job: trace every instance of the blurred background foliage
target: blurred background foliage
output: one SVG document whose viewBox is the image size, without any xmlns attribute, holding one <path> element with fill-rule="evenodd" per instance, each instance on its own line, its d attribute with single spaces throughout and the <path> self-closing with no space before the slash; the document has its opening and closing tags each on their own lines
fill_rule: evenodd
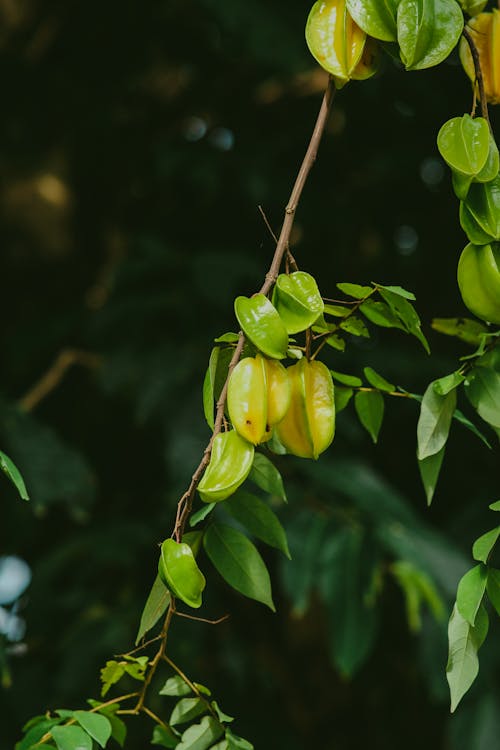
<svg viewBox="0 0 500 750">
<path fill-rule="evenodd" d="M 313 124 L 326 78 L 309 56 L 302 36 L 309 3 L 259 0 L 107 0 L 0 0 L 0 72 L 3 107 L 0 123 L 1 328 L 0 445 L 22 469 L 33 501 L 23 504 L 4 479 L 1 484 L 0 554 L 27 561 L 33 582 L 14 607 L 26 630 L 1 636 L 0 748 L 10 750 L 30 715 L 63 706 L 79 707 L 98 692 L 98 671 L 106 659 L 130 648 L 157 562 L 158 542 L 170 534 L 176 504 L 210 435 L 202 417 L 201 388 L 212 339 L 235 326 L 232 299 L 260 287 L 274 247 L 257 209 L 260 203 L 276 230 Z M 471 563 L 470 543 L 491 524 L 487 504 L 497 499 L 498 454 L 455 425 L 433 507 L 427 511 L 415 461 L 416 404 L 395 398 L 388 408 L 377 448 L 348 409 L 339 416 L 336 442 L 317 464 L 280 458 L 290 501 L 279 513 L 290 537 L 292 563 L 265 552 L 273 576 L 278 615 L 229 591 L 208 565 L 207 617 L 231 612 L 231 620 L 215 628 L 179 620 L 172 632 L 172 649 L 188 674 L 212 687 L 225 710 L 239 717 L 237 730 L 260 748 L 347 750 L 363 747 L 493 750 L 500 735 L 500 636 L 497 622 L 480 656 L 481 678 L 450 721 L 445 677 L 446 623 L 458 579 Z M 336 281 L 396 283 L 414 291 L 433 356 L 396 331 L 374 332 L 370 341 L 353 339 L 346 353 L 329 352 L 328 363 L 337 370 L 359 374 L 367 364 L 412 392 L 422 393 L 429 380 L 449 372 L 467 347 L 430 331 L 431 317 L 464 314 L 455 281 L 457 257 L 465 243 L 448 177 L 434 143 L 441 123 L 470 109 L 470 86 L 454 55 L 438 69 L 405 75 L 388 58 L 374 80 L 349 85 L 337 97 L 320 156 L 302 200 L 293 235 L 293 250 L 300 267 L 317 275 L 323 294 L 334 298 Z M 431 592 L 420 609 L 404 604 L 423 581 Z M 144 745 L 144 728 L 137 719 L 131 732 Z"/>
</svg>

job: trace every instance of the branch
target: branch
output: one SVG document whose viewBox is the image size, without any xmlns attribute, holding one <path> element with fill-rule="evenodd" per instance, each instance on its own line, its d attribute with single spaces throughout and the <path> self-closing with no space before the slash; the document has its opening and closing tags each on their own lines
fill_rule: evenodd
<svg viewBox="0 0 500 750">
<path fill-rule="evenodd" d="M 468 29 L 465 26 L 462 33 L 468 44 L 473 61 L 475 72 L 476 80 L 478 87 L 481 106 L 481 112 L 483 117 L 488 123 L 491 131 L 491 124 L 489 118 L 488 108 L 484 85 L 484 81 L 480 61 L 479 53 L 477 48 Z"/>
<path fill-rule="evenodd" d="M 51 366 L 32 388 L 19 400 L 19 405 L 22 410 L 27 411 L 31 411 L 58 386 L 69 368 L 74 364 L 78 364 L 93 369 L 98 367 L 101 361 L 99 356 L 81 350 L 71 349 L 64 349 L 58 355 Z"/>
</svg>

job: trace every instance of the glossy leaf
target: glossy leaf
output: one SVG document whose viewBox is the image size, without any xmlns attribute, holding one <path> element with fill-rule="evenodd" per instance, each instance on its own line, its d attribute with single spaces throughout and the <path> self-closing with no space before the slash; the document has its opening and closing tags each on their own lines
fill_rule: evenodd
<svg viewBox="0 0 500 750">
<path fill-rule="evenodd" d="M 347 0 L 347 5 L 350 13 L 358 25 L 370 36 L 383 41 L 396 41 L 397 35 L 397 25 L 396 20 L 397 8 L 400 0 L 385 0 L 383 3 L 378 0 Z"/>
<path fill-rule="evenodd" d="M 91 737 L 103 748 L 105 747 L 110 737 L 112 729 L 109 720 L 104 716 L 96 712 L 76 710 L 73 715 L 76 720 L 84 730 Z"/>
<path fill-rule="evenodd" d="M 195 718 L 208 711 L 207 703 L 199 697 L 192 698 L 181 698 L 176 704 L 173 709 L 168 723 L 173 726 L 185 723 L 190 722 Z"/>
<path fill-rule="evenodd" d="M 442 157 L 452 169 L 463 175 L 472 177 L 478 174 L 487 163 L 490 146 L 490 135 L 488 123 L 484 118 L 480 117 L 473 119 L 470 115 L 466 114 L 461 117 L 456 117 L 449 120 L 441 127 L 437 139 L 438 148 Z"/>
<path fill-rule="evenodd" d="M 464 24 L 462 12 L 455 0 L 400 0 L 397 11 L 397 39 L 400 46 L 400 52 L 401 58 L 407 70 L 419 70 L 434 66 L 446 59 L 459 40 Z"/>
<path fill-rule="evenodd" d="M 481 606 L 477 614 L 476 624 L 473 628 L 462 616 L 455 605 L 449 622 L 448 632 L 449 648 L 448 662 L 446 669 L 446 674 L 450 689 L 451 699 L 451 712 L 455 710 L 462 698 L 472 685 L 479 671 L 479 663 L 477 654 L 487 635 L 489 623 L 488 616 L 485 608 Z"/>
<path fill-rule="evenodd" d="M 439 452 L 446 443 L 456 403 L 456 390 L 452 390 L 444 396 L 437 394 L 432 382 L 426 389 L 422 402 L 417 428 L 417 438 L 418 446 L 417 453 L 418 459 L 422 460 Z"/>
<path fill-rule="evenodd" d="M 266 456 L 261 453 L 256 452 L 254 458 L 251 470 L 249 474 L 249 479 L 257 485 L 262 490 L 287 502 L 286 494 L 282 478 L 280 473 L 273 463 Z"/>
<path fill-rule="evenodd" d="M 254 447 L 234 430 L 219 434 L 214 438 L 210 462 L 198 486 L 198 491 L 202 500 L 208 503 L 222 501 L 228 497 L 244 482 L 251 470 L 254 458 Z"/>
<path fill-rule="evenodd" d="M 455 337 L 473 346 L 479 345 L 482 335 L 488 332 L 487 327 L 482 323 L 476 320 L 465 318 L 437 318 L 433 320 L 431 325 L 433 329 L 443 334 Z"/>
<path fill-rule="evenodd" d="M 384 412 L 384 400 L 382 394 L 376 391 L 372 391 L 366 392 L 360 391 L 355 394 L 355 408 L 359 419 L 361 423 L 369 433 L 374 443 L 378 441 L 378 435 L 382 424 Z"/>
<path fill-rule="evenodd" d="M 461 615 L 471 626 L 475 625 L 476 616 L 484 596 L 488 574 L 487 568 L 481 564 L 468 571 L 462 578 L 458 584 L 456 606 Z"/>
<path fill-rule="evenodd" d="M 273 295 L 273 302 L 289 334 L 297 333 L 305 330 L 310 327 L 323 312 L 324 304 L 314 278 L 306 272 L 298 271 L 290 274 L 280 274 L 276 282 Z"/>
<path fill-rule="evenodd" d="M 444 444 L 439 451 L 422 459 L 418 459 L 418 466 L 425 492 L 428 506 L 431 504 L 435 491 L 445 453 L 446 446 Z"/>
<path fill-rule="evenodd" d="M 286 534 L 279 520 L 273 511 L 264 502 L 254 495 L 240 490 L 225 502 L 224 508 L 238 521 L 242 524 L 249 533 L 265 543 L 281 551 L 286 557 L 290 558 Z"/>
<path fill-rule="evenodd" d="M 257 294 L 250 298 L 239 296 L 235 301 L 235 313 L 242 330 L 251 342 L 263 353 L 271 358 L 282 359 L 286 356 L 288 345 L 288 334 L 284 324 L 277 311 L 268 298 L 261 294 Z"/>
<path fill-rule="evenodd" d="M 209 526 L 204 537 L 204 545 L 206 553 L 215 567 L 228 584 L 245 596 L 263 603 L 273 611 L 275 611 L 271 590 L 271 584 L 268 571 L 259 553 L 256 548 L 245 535 L 230 526 L 214 523 Z"/>
<path fill-rule="evenodd" d="M 67 725 L 65 726 L 57 726 L 52 729 L 51 732 L 56 744 L 58 750 L 92 750 L 92 738 L 80 727 L 72 725 Z"/>
<path fill-rule="evenodd" d="M 500 617 L 500 570 L 493 568 L 489 569 L 487 584 L 487 595 L 492 605 Z"/>
<path fill-rule="evenodd" d="M 500 536 L 500 525 L 482 535 L 474 542 L 472 552 L 474 559 L 485 564 L 487 564 L 490 554 Z"/>
<path fill-rule="evenodd" d="M 378 373 L 374 369 L 370 367 L 364 367 L 364 374 L 369 383 L 374 387 L 382 391 L 389 392 L 393 392 L 396 390 L 396 386 L 391 383 Z"/>
<path fill-rule="evenodd" d="M 480 417 L 490 424 L 495 427 L 500 427 L 500 373 L 489 368 L 481 367 L 475 367 L 469 375 L 465 385 L 465 392 L 469 400 L 477 411 Z"/>
<path fill-rule="evenodd" d="M 136 646 L 147 632 L 153 628 L 164 613 L 169 605 L 170 601 L 170 594 L 158 575 L 157 575 L 147 599 L 142 613 L 138 631 L 135 642 Z"/>
<path fill-rule="evenodd" d="M 4 453 L 0 450 L 0 470 L 3 472 L 16 488 L 21 498 L 27 501 L 30 499 L 23 479 L 18 469 L 12 460 Z"/>
<path fill-rule="evenodd" d="M 181 742 L 176 746 L 176 750 L 208 750 L 224 733 L 224 727 L 213 716 L 205 716 L 199 724 L 191 725 L 182 735 Z"/>
</svg>

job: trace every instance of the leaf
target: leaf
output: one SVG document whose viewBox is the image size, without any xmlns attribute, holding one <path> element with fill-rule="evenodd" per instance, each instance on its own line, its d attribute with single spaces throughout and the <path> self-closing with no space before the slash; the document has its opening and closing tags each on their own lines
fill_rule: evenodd
<svg viewBox="0 0 500 750">
<path fill-rule="evenodd" d="M 486 590 L 490 601 L 500 617 L 500 570 L 491 567 L 489 570 Z"/>
<path fill-rule="evenodd" d="M 482 335 L 488 332 L 487 326 L 475 320 L 466 318 L 437 318 L 432 320 L 431 327 L 440 333 L 458 338 L 471 345 L 476 346 L 480 344 Z"/>
<path fill-rule="evenodd" d="M 412 292 L 410 292 L 399 286 L 387 286 L 376 283 L 376 289 L 384 289 L 406 299 L 410 300 L 415 301 L 416 297 Z"/>
<path fill-rule="evenodd" d="M 348 296 L 353 297 L 358 300 L 365 299 L 372 294 L 374 290 L 372 287 L 366 286 L 350 283 L 337 283 L 336 285 L 338 289 Z"/>
<path fill-rule="evenodd" d="M 122 678 L 125 673 L 125 662 L 119 662 L 115 660 L 109 660 L 106 664 L 104 668 L 101 669 L 100 674 L 101 683 L 103 683 L 101 693 L 103 697 L 105 696 L 112 685 L 117 683 Z"/>
<path fill-rule="evenodd" d="M 58 750 L 92 750 L 92 739 L 83 729 L 77 726 L 69 725 L 71 726 L 56 726 L 51 731 L 53 737 L 56 743 Z"/>
<path fill-rule="evenodd" d="M 99 712 L 107 718 L 111 726 L 111 737 L 123 748 L 127 734 L 127 728 L 125 724 L 115 713 L 120 707 L 119 703 L 111 705 L 101 705 L 100 702 L 91 699 L 88 701 L 92 708 L 97 708 Z"/>
<path fill-rule="evenodd" d="M 76 710 L 74 713 L 74 717 L 85 732 L 89 735 L 103 748 L 105 747 L 111 735 L 112 729 L 110 722 L 106 717 L 98 713 L 80 710 Z"/>
<path fill-rule="evenodd" d="M 353 389 L 339 386 L 334 387 L 335 413 L 338 414 L 347 406 L 353 394 Z"/>
<path fill-rule="evenodd" d="M 239 339 L 239 334 L 232 332 L 228 332 L 223 334 L 215 339 L 214 340 L 215 343 L 237 343 Z"/>
<path fill-rule="evenodd" d="M 15 750 L 31 750 L 46 733 L 50 731 L 63 720 L 60 718 L 53 718 L 47 719 L 46 714 L 41 717 L 37 717 L 39 719 L 34 726 L 31 722 L 27 722 L 23 728 L 23 731 L 27 733 L 25 735 L 17 744 L 16 742 Z M 44 750 L 44 746 L 40 745 L 40 749 Z"/>
<path fill-rule="evenodd" d="M 147 632 L 153 628 L 164 613 L 169 605 L 170 601 L 170 594 L 157 574 L 142 613 L 138 631 L 135 641 L 136 646 Z"/>
<path fill-rule="evenodd" d="M 193 693 L 191 688 L 183 678 L 178 675 L 169 678 L 159 692 L 160 695 L 176 696 L 179 697 L 188 695 Z"/>
<path fill-rule="evenodd" d="M 324 313 L 336 317 L 344 317 L 350 313 L 350 308 L 342 305 L 324 304 Z"/>
<path fill-rule="evenodd" d="M 476 619 L 476 624 L 473 628 L 462 616 L 455 605 L 449 622 L 448 632 L 449 648 L 448 662 L 446 669 L 446 675 L 450 689 L 451 699 L 451 712 L 454 712 L 461 699 L 472 685 L 479 671 L 479 664 L 477 654 L 487 635 L 489 622 L 487 613 L 484 607 L 480 606 Z"/>
<path fill-rule="evenodd" d="M 500 500 L 489 505 L 489 508 L 494 511 L 500 511 Z"/>
<path fill-rule="evenodd" d="M 224 733 L 224 728 L 213 716 L 208 716 L 203 718 L 199 724 L 193 725 L 186 729 L 182 736 L 181 742 L 177 745 L 176 750 L 208 750 Z"/>
<path fill-rule="evenodd" d="M 12 460 L 4 453 L 0 450 L 0 470 L 3 472 L 16 488 L 21 498 L 27 501 L 30 499 L 23 479 L 18 469 Z"/>
<path fill-rule="evenodd" d="M 290 554 L 286 534 L 279 520 L 275 514 L 264 502 L 254 495 L 240 490 L 225 502 L 224 507 L 234 518 L 242 524 L 251 535 L 256 537 L 265 543 L 279 550 L 290 559 Z"/>
<path fill-rule="evenodd" d="M 292 603 L 292 616 L 297 617 L 303 616 L 308 607 L 310 597 L 314 586 L 318 583 L 319 569 L 319 559 L 322 551 L 328 543 L 327 524 L 325 518 L 317 514 L 313 514 L 308 510 L 304 509 L 295 516 L 287 526 L 287 531 L 292 557 L 291 561 L 283 561 L 281 568 L 281 578 L 285 591 Z"/>
<path fill-rule="evenodd" d="M 468 429 L 475 435 L 491 450 L 492 447 L 487 438 L 483 434 L 459 409 L 455 409 L 453 416 L 453 418 Z"/>
<path fill-rule="evenodd" d="M 204 546 L 208 556 L 217 570 L 229 585 L 242 594 L 265 604 L 273 611 L 275 611 L 271 590 L 271 584 L 268 571 L 258 551 L 248 538 L 238 531 L 226 525 L 218 524 L 211 524 L 208 528 L 204 537 Z"/>
<path fill-rule="evenodd" d="M 345 319 L 340 321 L 339 328 L 354 336 L 369 338 L 370 334 L 363 320 L 356 316 L 352 315 Z"/>
<path fill-rule="evenodd" d="M 433 381 L 433 385 L 434 389 L 439 395 L 444 396 L 459 386 L 465 380 L 465 376 L 458 371 L 456 371 L 437 380 Z"/>
<path fill-rule="evenodd" d="M 420 612 L 422 603 L 426 603 L 429 607 L 438 621 L 444 615 L 444 605 L 431 578 L 425 573 L 411 563 L 405 560 L 399 560 L 391 565 L 391 570 L 402 589 L 405 596 L 407 616 L 409 627 L 412 632 L 418 632 L 421 628 L 421 619 Z"/>
<path fill-rule="evenodd" d="M 417 454 L 419 461 L 439 452 L 446 443 L 449 434 L 450 426 L 456 403 L 456 391 L 454 390 L 443 396 L 439 395 L 434 388 L 433 383 L 430 383 L 425 392 L 423 398 L 417 428 L 417 441 L 418 445 Z"/>
<path fill-rule="evenodd" d="M 406 330 L 400 320 L 386 303 L 382 301 L 370 299 L 367 299 L 359 308 L 360 312 L 364 314 L 366 318 L 374 324 L 386 328 L 394 328 L 404 330 Z"/>
<path fill-rule="evenodd" d="M 168 748 L 177 748 L 180 740 L 179 736 L 169 727 L 165 725 L 158 725 L 154 727 L 151 744 L 157 745 Z"/>
<path fill-rule="evenodd" d="M 180 724 L 189 722 L 193 719 L 206 712 L 208 709 L 207 703 L 199 697 L 192 698 L 181 698 L 176 704 L 173 709 L 168 723 L 173 726 Z"/>
<path fill-rule="evenodd" d="M 397 37 L 400 48 L 400 56 L 407 70 L 419 70 L 434 66 L 446 59 L 458 42 L 464 23 L 462 12 L 456 0 L 401 0 L 397 13 Z"/>
<path fill-rule="evenodd" d="M 355 395 L 355 408 L 361 423 L 369 433 L 374 443 L 377 442 L 379 432 L 382 424 L 384 412 L 384 401 L 383 397 L 379 392 L 375 391 L 364 392 L 359 390 Z"/>
<path fill-rule="evenodd" d="M 471 371 L 465 384 L 465 392 L 469 400 L 476 410 L 482 419 L 494 427 L 500 427 L 500 373 L 492 369 L 480 366 L 477 366 Z"/>
<path fill-rule="evenodd" d="M 487 569 L 484 565 L 480 564 L 471 569 L 463 576 L 458 585 L 457 594 L 456 606 L 461 615 L 471 626 L 475 625 L 476 616 L 482 601 L 486 587 L 488 573 Z"/>
<path fill-rule="evenodd" d="M 206 518 L 213 510 L 216 506 L 216 502 L 206 504 L 192 515 L 189 520 L 189 526 L 192 528 L 196 526 L 200 522 Z"/>
<path fill-rule="evenodd" d="M 420 474 L 426 495 L 427 503 L 429 507 L 432 501 L 439 476 L 445 452 L 446 445 L 444 445 L 438 452 L 423 459 L 418 459 L 418 465 Z"/>
<path fill-rule="evenodd" d="M 419 317 L 411 303 L 403 297 L 385 288 L 379 287 L 378 291 L 389 306 L 394 314 L 398 317 L 408 333 L 414 335 L 420 342 L 427 353 L 431 353 L 427 340 L 421 330 L 421 325 Z"/>
<path fill-rule="evenodd" d="M 371 367 L 364 367 L 364 374 L 369 383 L 374 387 L 380 390 L 387 392 L 393 392 L 396 390 L 396 386 L 391 383 L 384 378 Z"/>
<path fill-rule="evenodd" d="M 254 750 L 254 746 L 246 740 L 236 735 L 228 728 L 226 730 L 226 737 L 228 744 L 228 750 Z"/>
<path fill-rule="evenodd" d="M 149 660 L 147 656 L 142 656 L 138 657 L 126 657 L 127 661 L 125 664 L 125 670 L 130 676 L 139 681 L 144 681 L 145 675 L 145 671 Z"/>
<path fill-rule="evenodd" d="M 333 370 L 329 370 L 334 380 L 339 382 L 346 386 L 355 387 L 360 387 L 363 385 L 363 381 L 359 377 L 347 374 L 341 373 Z"/>
<path fill-rule="evenodd" d="M 264 491 L 270 494 L 278 497 L 287 502 L 286 492 L 285 491 L 281 474 L 271 461 L 261 453 L 255 452 L 252 468 L 248 478 Z"/>
<path fill-rule="evenodd" d="M 230 723 L 234 721 L 235 717 L 229 715 L 222 711 L 218 705 L 218 704 L 215 700 L 211 702 L 211 705 L 217 715 L 217 717 L 221 723 Z"/>
<path fill-rule="evenodd" d="M 346 347 L 345 340 L 338 336 L 339 335 L 333 334 L 335 335 L 329 336 L 326 340 L 326 344 L 338 351 L 344 351 Z"/>
<path fill-rule="evenodd" d="M 487 564 L 489 556 L 492 550 L 500 536 L 500 525 L 482 535 L 474 542 L 472 550 L 474 559 L 485 564 Z"/>
</svg>

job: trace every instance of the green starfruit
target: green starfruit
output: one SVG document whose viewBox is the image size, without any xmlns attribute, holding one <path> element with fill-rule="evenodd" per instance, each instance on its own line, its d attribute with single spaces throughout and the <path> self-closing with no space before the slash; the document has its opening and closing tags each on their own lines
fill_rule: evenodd
<svg viewBox="0 0 500 750">
<path fill-rule="evenodd" d="M 279 361 L 267 359 L 258 353 L 255 358 L 249 357 L 242 359 L 233 370 L 228 385 L 227 401 L 229 416 L 233 426 L 240 435 L 254 445 L 267 441 L 271 437 L 272 427 L 283 418 L 288 408 L 290 399 L 290 387 L 287 371 Z"/>
<path fill-rule="evenodd" d="M 245 480 L 250 472 L 254 456 L 254 446 L 242 437 L 234 429 L 230 431 L 218 434 L 213 441 L 210 461 L 198 486 L 199 495 L 203 501 L 209 503 L 222 501 L 231 495 Z"/>
<path fill-rule="evenodd" d="M 279 274 L 273 293 L 273 303 L 284 323 L 289 334 L 294 334 L 305 330 L 311 326 L 324 311 L 324 305 L 315 280 L 309 273 L 298 271 L 291 274 Z"/>
<path fill-rule="evenodd" d="M 500 240 L 500 177 L 498 176 L 492 181 L 485 183 L 472 183 L 463 204 L 467 211 L 461 208 L 460 216 L 462 225 L 470 240 L 476 244 L 484 244 L 492 240 Z M 481 240 L 481 236 L 487 238 Z"/>
<path fill-rule="evenodd" d="M 327 366 L 318 361 L 309 361 L 305 358 L 288 368 L 291 387 L 291 397 L 289 409 L 275 429 L 278 438 L 288 453 L 305 458 L 317 458 L 332 442 L 335 429 L 335 407 L 333 382 Z"/>
<path fill-rule="evenodd" d="M 483 11 L 483 10 L 487 4 L 488 0 L 459 0 L 462 8 L 464 12 L 471 16 L 475 16 Z"/>
<path fill-rule="evenodd" d="M 490 135 L 488 123 L 484 118 L 480 117 L 473 119 L 470 115 L 466 114 L 461 117 L 455 117 L 447 121 L 441 128 L 438 134 L 437 141 L 438 148 L 442 157 L 450 167 L 453 170 L 461 175 L 473 177 L 479 174 L 485 166 L 488 159 L 490 148 Z"/>
<path fill-rule="evenodd" d="M 493 243 L 479 246 L 472 244 L 467 245 L 460 256 L 457 274 L 458 283 L 461 295 L 465 305 L 472 313 L 481 319 L 491 323 L 500 324 L 500 243 Z"/>
<path fill-rule="evenodd" d="M 158 571 L 161 580 L 173 595 L 181 600 L 190 607 L 199 608 L 202 603 L 202 593 L 206 585 L 206 581 L 196 562 L 192 549 L 187 543 L 179 543 L 170 538 L 162 542 Z"/>
<path fill-rule="evenodd" d="M 288 336 L 286 328 L 277 311 L 269 299 L 265 295 L 258 293 L 249 298 L 242 296 L 237 297 L 234 304 L 236 316 L 244 334 L 263 354 L 273 359 L 282 359 L 286 357 L 288 345 Z"/>
<path fill-rule="evenodd" d="M 347 0 L 348 9 L 355 22 L 370 36 L 376 39 L 384 41 L 393 42 L 397 40 L 397 10 L 400 0 L 384 0 L 384 3 L 379 0 Z"/>
<path fill-rule="evenodd" d="M 462 12 L 456 0 L 400 0 L 397 11 L 397 40 L 399 44 L 401 59 L 407 70 L 417 70 L 432 67 L 442 62 L 451 52 L 458 42 L 463 29 L 464 22 Z"/>
</svg>

